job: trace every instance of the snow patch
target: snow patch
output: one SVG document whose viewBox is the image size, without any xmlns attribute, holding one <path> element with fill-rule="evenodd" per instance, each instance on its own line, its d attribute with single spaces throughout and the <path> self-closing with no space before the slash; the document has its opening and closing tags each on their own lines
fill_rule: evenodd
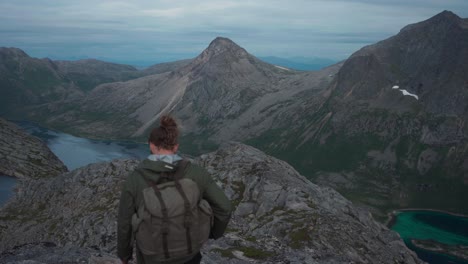
<svg viewBox="0 0 468 264">
<path fill-rule="evenodd" d="M 403 95 L 410 96 L 414 97 L 416 100 L 419 100 L 419 97 L 415 94 L 413 94 L 404 89 L 399 89 L 401 88 L 397 85 L 395 85 L 391 88 L 394 89 L 396 89 L 402 92 Z"/>
<path fill-rule="evenodd" d="M 419 99 L 417 95 L 415 94 L 413 94 L 404 89 L 401 89 L 403 90 L 399 90 L 403 93 L 401 94 L 410 96 L 414 97 L 417 101 Z"/>
<path fill-rule="evenodd" d="M 283 67 L 275 65 L 274 66 L 276 67 L 283 70 L 290 71 L 290 69 Z"/>
</svg>

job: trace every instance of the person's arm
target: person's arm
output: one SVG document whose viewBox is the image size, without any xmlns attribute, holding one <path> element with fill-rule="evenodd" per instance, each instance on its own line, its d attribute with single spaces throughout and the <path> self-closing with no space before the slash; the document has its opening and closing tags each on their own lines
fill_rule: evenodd
<svg viewBox="0 0 468 264">
<path fill-rule="evenodd" d="M 212 178 L 208 174 L 206 181 L 206 187 L 203 196 L 204 199 L 207 200 L 212 208 L 214 215 L 214 224 L 211 230 L 210 238 L 216 239 L 221 237 L 224 233 L 229 222 L 231 215 L 232 208 L 230 200 L 226 196 L 222 189 L 218 186 Z"/>
<path fill-rule="evenodd" d="M 133 251 L 132 247 L 133 241 L 131 241 L 132 237 L 132 227 L 131 222 L 132 216 L 135 211 L 135 202 L 132 190 L 132 186 L 131 182 L 128 178 L 123 185 L 121 194 L 118 214 L 117 233 L 117 252 L 118 256 L 122 261 L 122 263 L 127 263 L 129 259 L 131 259 Z"/>
</svg>

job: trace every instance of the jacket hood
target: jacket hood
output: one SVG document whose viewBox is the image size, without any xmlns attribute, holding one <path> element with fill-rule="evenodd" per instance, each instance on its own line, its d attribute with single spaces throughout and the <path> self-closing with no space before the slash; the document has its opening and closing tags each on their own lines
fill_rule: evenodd
<svg viewBox="0 0 468 264">
<path fill-rule="evenodd" d="M 147 159 L 144 159 L 140 164 L 137 169 L 146 179 L 154 181 L 158 181 L 161 172 L 173 172 L 177 171 L 178 163 L 174 164 L 172 164 L 162 161 L 155 161 Z"/>
</svg>

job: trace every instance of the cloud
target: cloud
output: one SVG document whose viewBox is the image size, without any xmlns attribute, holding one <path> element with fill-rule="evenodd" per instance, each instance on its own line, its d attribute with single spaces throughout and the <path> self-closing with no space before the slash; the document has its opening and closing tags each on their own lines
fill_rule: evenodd
<svg viewBox="0 0 468 264">
<path fill-rule="evenodd" d="M 460 0 L 417 0 L 409 1 L 397 0 L 393 1 L 375 0 L 292 0 L 222 1 L 206 0 L 202 1 L 182 0 L 97 1 L 19 0 L 0 3 L 0 46 L 13 46 L 21 48 L 33 56 L 44 57 L 63 58 L 80 56 L 113 58 L 117 60 L 143 59 L 162 60 L 197 56 L 217 35 L 229 37 L 253 54 L 260 56 L 316 56 L 343 59 L 361 47 L 378 41 L 395 34 L 406 25 L 424 20 L 446 9 L 453 11 L 462 17 L 468 17 L 468 1 Z"/>
</svg>

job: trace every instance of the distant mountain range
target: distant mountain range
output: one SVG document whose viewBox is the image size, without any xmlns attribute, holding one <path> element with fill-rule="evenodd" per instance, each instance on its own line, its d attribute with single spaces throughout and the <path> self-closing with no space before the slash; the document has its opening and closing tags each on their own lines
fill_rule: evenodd
<svg viewBox="0 0 468 264">
<path fill-rule="evenodd" d="M 2 95 L 0 113 L 5 117 L 33 119 L 45 125 L 76 134 L 91 137 L 146 140 L 146 135 L 162 113 L 171 113 L 183 123 L 182 150 L 187 153 L 198 154 L 215 148 L 222 142 L 233 140 L 245 142 L 287 161 L 310 179 L 323 185 L 332 186 L 356 203 L 372 208 L 377 216 L 396 208 L 418 207 L 442 209 L 457 212 L 468 213 L 468 158 L 467 130 L 468 108 L 468 22 L 447 10 L 427 20 L 405 27 L 397 35 L 359 50 L 347 60 L 316 71 L 299 71 L 258 59 L 227 38 L 217 38 L 195 59 L 159 65 L 141 71 L 129 66 L 87 60 L 76 62 L 58 62 L 31 58 L 18 49 L 0 49 L 0 91 Z"/>
<path fill-rule="evenodd" d="M 288 68 L 296 70 L 302 70 L 306 71 L 319 70 L 337 63 L 337 61 L 332 59 L 324 58 L 317 58 L 319 57 L 314 58 L 298 57 L 284 58 L 273 56 L 268 56 L 266 57 L 260 57 L 258 58 L 268 63 Z"/>
</svg>

